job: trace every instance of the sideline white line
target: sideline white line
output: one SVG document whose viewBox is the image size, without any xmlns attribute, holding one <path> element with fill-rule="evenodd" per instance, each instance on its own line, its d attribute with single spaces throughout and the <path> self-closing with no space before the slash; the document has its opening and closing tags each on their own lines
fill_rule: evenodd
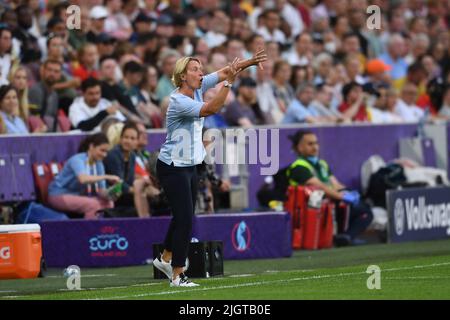
<svg viewBox="0 0 450 320">
<path fill-rule="evenodd" d="M 84 275 L 82 272 L 81 274 L 81 278 L 85 278 L 102 277 L 113 277 L 118 275 L 116 274 L 96 274 Z M 55 275 L 51 276 L 45 276 L 44 279 L 47 278 L 68 278 L 63 275 Z"/>
<path fill-rule="evenodd" d="M 231 285 L 226 285 L 214 287 L 206 287 L 195 289 L 178 290 L 157 292 L 155 293 L 147 293 L 134 295 L 103 298 L 85 299 L 86 300 L 102 300 L 121 299 L 138 298 L 152 296 L 156 296 L 170 294 L 176 294 L 190 292 L 197 292 L 215 290 L 254 286 L 264 285 L 278 283 L 282 283 L 306 280 L 310 280 L 326 278 L 340 277 L 351 276 L 355 275 L 366 274 L 366 271 L 360 272 L 354 272 L 334 274 L 316 275 L 316 276 L 286 279 L 263 281 L 245 283 L 241 284 Z M 426 265 L 420 265 L 405 267 L 390 268 L 386 269 L 381 269 L 382 272 L 391 271 L 418 269 L 429 268 L 450 265 L 450 262 L 446 262 L 442 263 L 437 263 Z"/>
</svg>

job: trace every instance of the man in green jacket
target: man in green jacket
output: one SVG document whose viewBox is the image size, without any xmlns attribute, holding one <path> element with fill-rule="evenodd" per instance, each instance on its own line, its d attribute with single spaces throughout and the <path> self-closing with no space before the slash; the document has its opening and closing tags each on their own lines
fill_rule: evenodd
<svg viewBox="0 0 450 320">
<path fill-rule="evenodd" d="M 355 237 L 365 230 L 370 224 L 373 218 L 372 212 L 369 206 L 360 200 L 360 194 L 356 191 L 347 191 L 344 185 L 339 182 L 332 172 L 328 164 L 325 160 L 319 158 L 319 145 L 317 136 L 312 131 L 300 130 L 290 137 L 293 143 L 293 149 L 298 154 L 298 158 L 290 165 L 286 172 L 287 177 L 291 186 L 301 185 L 308 186 L 313 186 L 324 191 L 327 197 L 337 201 L 344 201 L 350 205 L 350 214 L 348 226 L 345 232 L 336 236 L 336 243 L 338 246 L 362 244 L 363 242 Z"/>
</svg>

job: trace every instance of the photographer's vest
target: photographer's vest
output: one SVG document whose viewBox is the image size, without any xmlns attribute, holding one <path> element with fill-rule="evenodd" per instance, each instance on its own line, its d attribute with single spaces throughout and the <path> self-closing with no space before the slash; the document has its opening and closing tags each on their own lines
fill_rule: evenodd
<svg viewBox="0 0 450 320">
<path fill-rule="evenodd" d="M 314 166 L 309 162 L 305 158 L 300 157 L 290 165 L 286 172 L 287 177 L 289 181 L 289 186 L 296 186 L 300 184 L 292 178 L 291 180 L 291 173 L 294 168 L 301 166 L 307 169 L 313 176 L 317 178 L 322 182 L 326 184 L 330 184 L 329 166 L 325 160 L 320 159 L 317 165 L 318 166 Z"/>
</svg>

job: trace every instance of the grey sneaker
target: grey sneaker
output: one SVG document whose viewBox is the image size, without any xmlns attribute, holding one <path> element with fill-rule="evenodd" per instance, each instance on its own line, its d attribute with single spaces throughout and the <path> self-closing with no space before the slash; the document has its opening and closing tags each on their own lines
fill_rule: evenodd
<svg viewBox="0 0 450 320">
<path fill-rule="evenodd" d="M 155 259 L 154 258 L 153 264 L 156 268 L 162 272 L 170 279 L 172 279 L 172 267 L 170 263 L 171 262 L 165 262 L 162 258 L 161 256 Z"/>
<path fill-rule="evenodd" d="M 170 281 L 170 286 L 173 287 L 196 287 L 200 285 L 190 281 L 187 276 L 183 273 L 182 273 L 174 279 Z"/>
</svg>

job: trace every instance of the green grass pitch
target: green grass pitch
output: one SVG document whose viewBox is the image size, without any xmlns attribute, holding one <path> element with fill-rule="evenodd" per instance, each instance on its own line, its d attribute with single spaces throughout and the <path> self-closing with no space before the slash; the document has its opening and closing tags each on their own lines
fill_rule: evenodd
<svg viewBox="0 0 450 320">
<path fill-rule="evenodd" d="M 202 286 L 194 288 L 170 288 L 167 280 L 153 280 L 153 266 L 143 266 L 101 269 L 81 269 L 81 291 L 67 291 L 66 282 L 61 269 L 51 269 L 45 278 L 17 280 L 0 280 L 0 299 L 8 300 L 17 299 L 44 299 L 48 300 L 67 299 L 150 299 L 163 300 L 174 299 L 229 300 L 262 299 L 289 300 L 296 299 L 450 299 L 450 240 L 393 244 L 372 245 L 315 251 L 294 251 L 293 256 L 289 258 L 265 260 L 231 260 L 224 263 L 225 276 L 195 280 Z M 368 290 L 366 281 L 370 275 L 366 272 L 368 265 L 378 265 L 381 270 L 381 289 Z"/>
</svg>

